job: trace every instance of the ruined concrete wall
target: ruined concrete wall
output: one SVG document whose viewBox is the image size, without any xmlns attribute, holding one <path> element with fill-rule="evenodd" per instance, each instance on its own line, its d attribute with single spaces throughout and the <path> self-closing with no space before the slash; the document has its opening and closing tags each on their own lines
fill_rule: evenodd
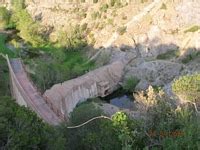
<svg viewBox="0 0 200 150">
<path fill-rule="evenodd" d="M 6 60 L 7 58 L 7 63 L 9 68 L 10 78 L 11 92 L 12 96 L 16 101 L 19 105 L 24 106 L 28 107 L 27 106 L 26 100 L 25 100 L 23 95 L 22 94 L 22 90 L 23 90 L 18 81 L 12 68 L 9 60 L 7 56 Z"/>
<path fill-rule="evenodd" d="M 41 118 L 46 122 L 52 125 L 58 125 L 62 120 L 63 119 L 62 116 L 57 116 L 50 108 L 45 102 L 41 95 L 39 94 L 34 86 L 30 81 L 27 76 L 24 70 L 21 62 L 20 59 L 15 59 L 9 60 L 8 56 L 6 56 L 7 62 L 9 68 L 10 76 L 11 88 L 11 92 L 13 97 L 19 105 L 28 107 L 32 110 Z"/>
<path fill-rule="evenodd" d="M 82 76 L 75 79 L 70 80 L 60 84 L 55 85 L 44 93 L 44 96 L 54 111 L 55 112 L 60 113 L 66 117 L 64 118 L 68 118 L 69 114 L 73 111 L 77 104 L 85 101 L 89 98 L 93 98 L 99 96 L 103 97 L 111 93 L 116 89 L 118 84 L 120 81 L 123 74 L 124 65 L 120 62 L 115 62 L 115 63 L 105 66 L 90 72 Z"/>
</svg>

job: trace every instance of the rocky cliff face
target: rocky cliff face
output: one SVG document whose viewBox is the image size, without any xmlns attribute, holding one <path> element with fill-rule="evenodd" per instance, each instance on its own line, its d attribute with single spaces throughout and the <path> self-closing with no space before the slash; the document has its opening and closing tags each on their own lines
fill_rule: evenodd
<svg viewBox="0 0 200 150">
<path fill-rule="evenodd" d="M 70 24 L 74 25 L 77 24 L 82 25 L 87 23 L 87 28 L 91 31 L 88 34 L 88 42 L 90 42 L 92 36 L 95 47 L 99 47 L 105 44 L 112 37 L 112 33 L 118 30 L 118 28 L 122 27 L 129 23 L 134 16 L 142 12 L 144 8 L 152 2 L 151 0 L 145 3 L 140 3 L 142 2 L 138 0 L 132 1 L 127 1 L 125 0 L 121 2 L 129 2 L 129 5 L 123 5 L 123 7 L 115 9 L 116 8 L 108 8 L 105 12 L 101 12 L 101 8 L 103 4 L 110 3 L 109 0 L 97 1 L 100 3 L 95 3 L 92 1 L 86 1 L 82 3 L 78 1 L 74 2 L 73 1 L 55 0 L 54 1 L 48 0 L 42 1 L 36 0 L 32 1 L 26 0 L 27 9 L 28 11 L 34 19 L 40 21 L 42 25 L 49 26 L 53 26 L 55 30 L 53 31 L 52 36 L 59 30 L 68 28 Z M 165 1 L 164 0 L 159 3 L 163 5 L 161 5 L 158 10 L 157 8 L 148 14 L 143 17 L 142 21 L 131 27 L 122 35 L 112 44 L 120 46 L 122 44 L 134 46 L 133 37 L 135 42 L 140 44 L 139 48 L 143 56 L 155 56 L 161 53 L 166 52 L 166 46 L 162 46 L 156 47 L 161 43 L 164 45 L 169 45 L 168 49 L 177 49 L 177 47 L 184 47 L 186 42 L 185 41 L 185 37 L 188 35 L 184 33 L 184 29 L 185 30 L 193 25 L 200 24 L 200 8 L 198 0 L 189 1 L 183 0 L 175 0 Z M 96 16 L 98 17 L 94 19 L 92 16 Z"/>
<path fill-rule="evenodd" d="M 54 30 L 51 37 L 55 35 L 57 31 L 68 28 L 70 24 L 74 25 L 78 24 L 79 25 L 87 24 L 87 30 L 90 31 L 87 35 L 88 42 L 93 41 L 96 47 L 99 47 L 110 38 L 110 35 L 130 20 L 134 14 L 136 14 L 145 6 L 152 2 L 152 0 L 148 0 L 146 3 L 141 3 L 141 0 L 131 0 L 133 1 L 122 0 L 120 6 L 112 7 L 109 0 L 102 0 L 97 3 L 93 3 L 93 1 L 87 1 L 83 3 L 77 3 L 67 1 L 63 2 L 62 0 L 48 1 L 30 1 L 26 0 L 26 5 L 28 11 L 34 19 L 40 21 L 41 24 L 45 26 L 53 26 Z"/>
</svg>

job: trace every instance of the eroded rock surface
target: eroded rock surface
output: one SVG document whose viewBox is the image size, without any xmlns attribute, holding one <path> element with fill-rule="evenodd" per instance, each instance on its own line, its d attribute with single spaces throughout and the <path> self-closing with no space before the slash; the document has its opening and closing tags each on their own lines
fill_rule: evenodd
<svg viewBox="0 0 200 150">
<path fill-rule="evenodd" d="M 140 79 L 140 83 L 137 85 L 136 89 L 141 90 L 148 88 L 149 84 L 150 85 L 162 86 L 172 81 L 175 77 L 179 75 L 182 69 L 182 65 L 178 63 L 174 63 L 166 61 L 158 60 L 156 61 L 142 62 L 142 63 L 132 67 L 131 66 L 127 68 L 128 70 L 125 76 L 125 78 L 132 77 L 130 76 Z"/>
</svg>

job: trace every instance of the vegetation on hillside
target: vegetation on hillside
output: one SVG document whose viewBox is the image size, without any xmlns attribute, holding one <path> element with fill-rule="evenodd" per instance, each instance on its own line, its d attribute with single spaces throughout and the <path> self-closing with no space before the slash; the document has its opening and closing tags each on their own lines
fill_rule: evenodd
<svg viewBox="0 0 200 150">
<path fill-rule="evenodd" d="M 182 100 L 193 101 L 191 102 L 199 101 L 200 99 L 200 74 L 192 74 L 194 75 L 189 75 L 183 76 L 178 79 L 175 80 L 173 84 L 172 88 L 175 94 L 176 94 L 182 98 L 184 99 Z"/>
<path fill-rule="evenodd" d="M 83 52 L 77 51 L 79 52 L 68 51 L 70 52 L 63 52 L 63 50 L 57 49 L 58 50 L 53 49 L 56 51 L 52 51 L 47 54 L 43 55 L 42 56 L 30 59 L 25 59 L 25 63 L 30 67 L 33 72 L 31 74 L 32 79 L 39 89 L 43 92 L 47 89 L 51 88 L 54 84 L 63 82 L 68 80 L 79 76 L 93 69 L 94 69 L 95 66 L 93 62 L 87 62 L 88 60 L 84 56 Z"/>
<path fill-rule="evenodd" d="M 11 51 L 5 44 L 6 40 L 7 40 L 7 36 L 5 34 L 1 34 L 0 32 L 0 53 L 4 54 L 5 56 L 6 54 L 10 57 L 14 57 L 15 56 L 15 52 Z"/>
<path fill-rule="evenodd" d="M 17 30 L 19 30 L 19 36 L 25 40 L 25 41 L 29 43 L 34 47 L 40 46 L 46 44 L 45 41 L 44 37 L 42 37 L 42 28 L 38 22 L 32 20 L 31 16 L 30 15 L 24 7 L 24 4 L 19 2 L 14 2 L 13 5 L 13 13 L 11 17 L 11 23 L 12 21 L 15 25 Z"/>
<path fill-rule="evenodd" d="M 0 7 L 0 29 L 6 29 L 7 28 L 9 23 L 10 15 L 8 11 L 5 7 Z"/>
<path fill-rule="evenodd" d="M 136 119 L 130 118 L 125 112 L 117 112 L 108 119 L 98 119 L 77 128 L 67 128 L 70 126 L 77 126 L 94 117 L 105 115 L 101 109 L 97 108 L 94 101 L 79 104 L 70 115 L 69 122 L 64 122 L 60 125 L 55 127 L 46 124 L 33 112 L 27 108 L 17 105 L 11 97 L 9 86 L 9 73 L 8 68 L 4 59 L 0 56 L 0 149 L 33 149 L 62 150 L 66 149 L 75 150 L 132 150 L 137 149 L 173 149 L 180 150 L 184 149 L 193 150 L 200 149 L 200 120 L 198 115 L 192 106 L 186 104 L 182 106 L 176 107 L 175 103 L 175 98 L 168 97 L 161 88 L 155 89 L 151 87 L 145 91 L 134 93 L 135 101 L 140 112 L 140 116 Z M 70 27 L 69 30 L 61 29 L 58 33 L 54 42 L 50 41 L 42 26 L 36 21 L 34 21 L 25 9 L 24 0 L 12 0 L 12 14 L 4 8 L 0 8 L 0 25 L 3 29 L 10 27 L 15 28 L 19 31 L 19 36 L 24 42 L 17 44 L 16 38 L 12 41 L 18 50 L 10 50 L 5 44 L 7 37 L 0 33 L 0 53 L 7 54 L 11 57 L 17 55 L 22 58 L 26 65 L 32 79 L 39 89 L 43 92 L 55 84 L 74 78 L 94 69 L 95 65 L 93 62 L 88 63 L 88 59 L 86 55 L 86 49 L 87 44 L 85 40 L 87 25 L 81 26 Z M 175 94 L 184 99 L 196 103 L 200 98 L 200 73 L 184 76 L 177 79 L 173 82 L 172 89 Z M 100 9 L 90 16 L 95 20 L 108 10 L 109 7 L 122 7 L 120 1 L 111 0 L 109 4 L 102 5 Z M 129 92 L 133 92 L 139 80 L 134 77 L 129 77 L 123 86 L 123 89 Z M 158 55 L 157 59 L 169 59 L 180 56 L 175 49 L 166 53 Z M 126 31 L 126 26 L 117 28 L 117 32 L 122 36 Z M 106 64 L 110 55 L 102 55 L 101 64 Z M 187 30 L 187 32 L 194 32 L 200 29 L 198 26 Z M 198 57 L 195 52 L 187 61 L 188 62 L 192 59 Z M 162 9 L 167 9 L 164 4 Z M 112 20 L 107 21 L 112 24 Z M 145 2 L 146 0 L 140 1 Z"/>
<path fill-rule="evenodd" d="M 132 92 L 131 93 L 135 90 L 136 85 L 139 83 L 139 79 L 138 79 L 135 77 L 131 77 L 133 76 L 129 77 L 128 80 L 127 78 L 124 84 L 122 85 L 124 90 L 128 92 Z"/>
<path fill-rule="evenodd" d="M 0 145 L 0 149 L 50 149 L 54 150 L 57 149 L 61 149 L 64 145 L 61 132 L 58 137 L 54 128 L 49 126 L 42 122 L 42 120 L 38 118 L 36 114 L 30 110 L 24 107 L 18 106 L 13 99 L 9 98 L 11 97 L 0 96 Z"/>
<path fill-rule="evenodd" d="M 7 54 L 11 57 L 13 57 L 15 53 L 17 56 L 22 58 L 27 65 L 30 71 L 30 75 L 37 86 L 42 92 L 49 88 L 53 85 L 81 75 L 94 68 L 94 63 L 92 62 L 87 63 L 88 61 L 86 54 L 85 48 L 87 45 L 85 38 L 86 30 L 84 26 L 74 26 L 76 27 L 69 26 L 68 30 L 62 29 L 59 32 L 56 36 L 56 41 L 51 43 L 50 39 L 46 33 L 47 32 L 38 22 L 33 20 L 30 15 L 25 8 L 24 1 L 22 0 L 12 1 L 12 14 L 10 18 L 9 22 L 12 22 L 15 27 L 18 31 L 18 37 L 10 42 L 15 48 L 12 51 L 5 46 L 6 39 L 6 35 L 0 35 L 0 53 Z"/>
<path fill-rule="evenodd" d="M 71 114 L 71 117 L 69 122 L 56 127 L 49 126 L 41 121 L 41 119 L 37 118 L 36 114 L 26 108 L 18 106 L 10 97 L 0 97 L 0 105 L 1 109 L 0 114 L 0 137 L 0 149 L 57 149 L 62 150 L 69 148 L 72 150 L 83 149 L 92 149 L 119 150 L 124 149 L 124 150 L 156 148 L 173 149 L 181 150 L 186 147 L 189 149 L 199 149 L 199 140 L 200 130 L 199 119 L 192 110 L 184 107 L 182 108 L 175 108 L 171 105 L 169 100 L 162 91 L 156 91 L 150 89 L 144 93 L 139 93 L 140 105 L 145 106 L 146 111 L 143 111 L 146 119 L 130 119 L 124 112 L 118 112 L 109 119 L 98 119 L 78 128 L 70 129 L 67 127 L 78 125 L 96 116 L 104 115 L 100 109 L 96 108 L 93 102 L 87 102 L 78 106 Z"/>
</svg>

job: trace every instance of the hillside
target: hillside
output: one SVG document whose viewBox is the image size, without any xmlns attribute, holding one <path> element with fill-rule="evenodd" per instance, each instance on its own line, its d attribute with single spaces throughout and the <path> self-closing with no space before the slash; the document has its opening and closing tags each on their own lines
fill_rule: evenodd
<svg viewBox="0 0 200 150">
<path fill-rule="evenodd" d="M 0 149 L 54 149 L 87 150 L 135 150 L 142 149 L 193 150 L 200 149 L 200 27 L 200 5 L 199 0 L 43 0 L 5 0 L 0 2 Z M 54 121 L 55 117 L 59 121 Z"/>
</svg>

